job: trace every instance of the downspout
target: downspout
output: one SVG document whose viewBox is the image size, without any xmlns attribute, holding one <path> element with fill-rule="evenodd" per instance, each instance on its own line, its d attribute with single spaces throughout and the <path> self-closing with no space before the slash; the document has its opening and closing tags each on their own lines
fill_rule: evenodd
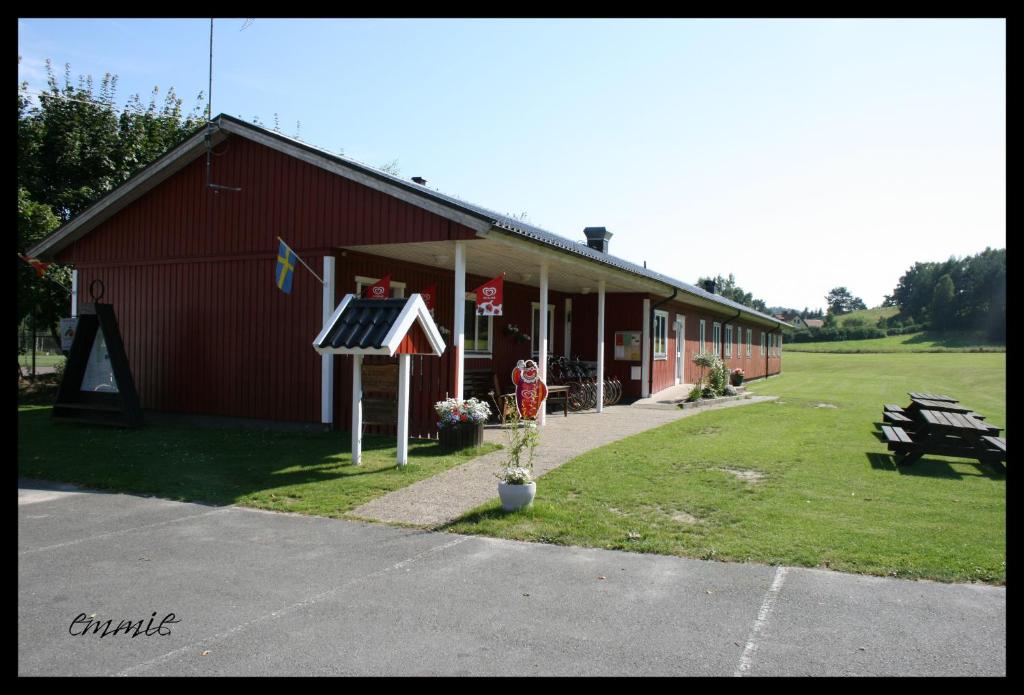
<svg viewBox="0 0 1024 695">
<path fill-rule="evenodd" d="M 652 306 L 649 318 L 650 325 L 652 326 L 650 352 L 650 361 L 648 377 L 648 393 L 653 394 L 654 353 L 654 341 L 655 337 L 653 329 L 654 325 L 655 310 L 662 305 L 674 299 L 678 293 L 678 288 L 673 288 L 673 294 L 663 299 Z M 666 343 L 667 341 L 667 323 L 666 325 Z"/>
</svg>

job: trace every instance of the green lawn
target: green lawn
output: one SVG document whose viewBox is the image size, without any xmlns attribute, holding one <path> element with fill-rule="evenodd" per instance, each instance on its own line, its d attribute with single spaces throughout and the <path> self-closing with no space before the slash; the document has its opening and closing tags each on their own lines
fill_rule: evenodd
<svg viewBox="0 0 1024 695">
<path fill-rule="evenodd" d="M 784 344 L 784 352 L 870 353 L 957 352 L 1005 352 L 1006 348 L 1005 344 L 995 344 L 985 338 L 983 334 L 973 333 L 935 333 L 927 332 L 890 336 L 884 338 L 842 341 L 800 343 L 791 341 Z"/>
<path fill-rule="evenodd" d="M 48 355 L 37 352 L 36 359 L 36 367 L 53 367 L 64 362 L 65 358 L 63 355 Z M 19 364 L 24 368 L 31 368 L 32 362 L 32 357 L 31 353 L 19 354 Z"/>
<path fill-rule="evenodd" d="M 916 390 L 948 393 L 987 416 L 990 422 L 1005 426 L 1005 354 L 882 354 L 847 355 L 790 353 L 782 376 L 749 385 L 754 393 L 781 396 L 778 401 L 702 413 L 590 452 L 540 478 L 533 508 L 504 515 L 496 502 L 479 508 L 447 527 L 454 532 L 564 544 L 727 560 L 830 568 L 850 572 L 953 581 L 1005 582 L 1005 468 L 931 456 L 898 470 L 874 431 L 884 403 L 909 401 L 906 392 Z M 762 476 L 757 483 L 739 478 L 742 473 Z"/>
<path fill-rule="evenodd" d="M 863 319 L 866 326 L 872 327 L 876 326 L 880 317 L 891 318 L 899 313 L 899 307 L 877 307 L 871 309 L 859 310 L 837 316 L 836 321 L 838 326 L 842 326 L 848 322 Z"/>
<path fill-rule="evenodd" d="M 372 499 L 462 463 L 475 455 L 498 448 L 493 445 L 456 455 L 442 455 L 434 442 L 410 442 L 410 463 L 400 470 L 395 466 L 396 447 L 394 438 L 364 437 L 363 465 L 356 467 L 350 461 L 350 436 L 344 432 L 316 433 L 275 432 L 159 426 L 130 430 L 52 422 L 50 407 L 19 405 L 18 476 L 74 483 L 93 488 L 150 495 L 176 500 L 240 505 L 273 510 L 336 517 Z"/>
</svg>

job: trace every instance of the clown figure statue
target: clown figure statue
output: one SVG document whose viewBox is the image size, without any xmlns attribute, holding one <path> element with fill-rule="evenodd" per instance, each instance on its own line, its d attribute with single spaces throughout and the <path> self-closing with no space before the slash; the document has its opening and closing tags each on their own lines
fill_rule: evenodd
<svg viewBox="0 0 1024 695">
<path fill-rule="evenodd" d="M 517 408 L 522 419 L 535 420 L 542 407 L 548 391 L 546 386 L 540 378 L 537 364 L 531 360 L 520 360 L 512 373 L 512 379 L 516 388 L 515 396 Z"/>
</svg>

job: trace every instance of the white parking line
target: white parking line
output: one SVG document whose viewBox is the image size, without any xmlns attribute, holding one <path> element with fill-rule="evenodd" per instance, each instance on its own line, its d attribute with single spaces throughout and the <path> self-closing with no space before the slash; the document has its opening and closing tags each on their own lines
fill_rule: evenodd
<svg viewBox="0 0 1024 695">
<path fill-rule="evenodd" d="M 364 576 L 354 578 L 319 594 L 250 620 L 203 640 L 195 641 L 180 648 L 130 667 L 116 674 L 118 676 L 128 676 L 139 670 L 164 662 L 178 655 L 191 651 L 198 651 L 200 646 L 206 646 L 245 629 L 252 625 L 283 616 L 322 600 L 353 584 L 365 581 L 411 564 L 433 554 L 454 546 L 471 539 L 471 536 L 462 536 L 441 545 L 430 548 L 385 568 L 370 573 Z"/>
<path fill-rule="evenodd" d="M 179 522 L 219 513 L 230 510 L 230 506 L 200 513 L 165 521 L 110 532 L 44 547 L 27 550 L 19 553 L 19 557 L 31 554 L 58 549 L 81 543 L 110 537 Z"/>
<path fill-rule="evenodd" d="M 760 635 L 771 613 L 787 572 L 787 568 L 779 566 L 776 571 L 773 581 L 764 598 L 756 620 L 746 643 L 744 650 L 737 668 L 733 675 L 737 677 L 744 675 L 752 666 L 757 647 L 756 641 Z"/>
</svg>

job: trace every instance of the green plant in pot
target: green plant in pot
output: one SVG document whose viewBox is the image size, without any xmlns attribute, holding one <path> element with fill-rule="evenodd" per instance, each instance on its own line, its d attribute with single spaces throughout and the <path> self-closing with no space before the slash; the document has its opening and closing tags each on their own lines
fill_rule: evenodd
<svg viewBox="0 0 1024 695">
<path fill-rule="evenodd" d="M 536 483 L 533 479 L 533 463 L 534 453 L 539 441 L 539 435 L 535 421 L 522 419 L 518 410 L 514 410 L 506 420 L 503 426 L 507 440 L 506 455 L 501 471 L 496 475 L 499 479 L 498 489 L 503 511 L 513 511 L 529 506 L 533 502 L 536 491 Z"/>
</svg>

